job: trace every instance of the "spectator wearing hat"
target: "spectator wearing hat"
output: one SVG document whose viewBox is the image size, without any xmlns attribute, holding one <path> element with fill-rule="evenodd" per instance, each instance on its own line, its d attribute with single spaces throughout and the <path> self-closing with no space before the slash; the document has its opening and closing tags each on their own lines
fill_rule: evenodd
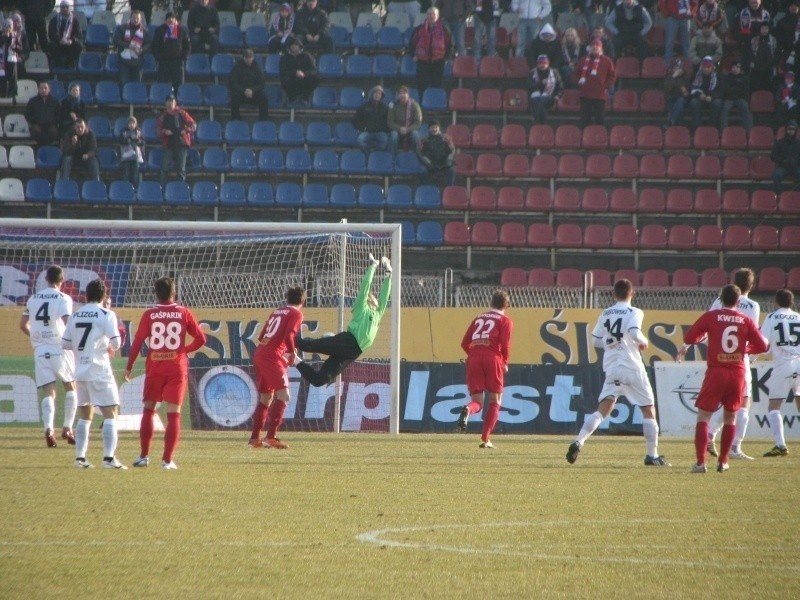
<svg viewBox="0 0 800 600">
<path fill-rule="evenodd" d="M 78 59 L 83 49 L 83 33 L 77 18 L 72 10 L 72 0 L 60 0 L 58 13 L 50 21 L 48 27 L 48 53 L 52 67 L 66 69 L 75 68 Z"/>
<path fill-rule="evenodd" d="M 550 61 L 552 67 L 557 69 L 561 63 L 561 45 L 557 38 L 556 32 L 550 24 L 545 24 L 540 31 L 538 36 L 528 45 L 525 55 L 529 68 L 533 69 L 537 66 L 538 57 L 543 54 L 547 55 Z"/>
<path fill-rule="evenodd" d="M 211 5 L 209 0 L 200 0 L 194 4 L 189 13 L 187 23 L 190 34 L 191 47 L 197 52 L 204 52 L 211 56 L 215 55 L 219 50 L 219 40 L 220 22 L 218 12 L 215 6 Z"/>
<path fill-rule="evenodd" d="M 497 56 L 496 43 L 496 38 L 497 30 L 500 14 L 500 0 L 475 0 L 475 10 L 473 18 L 474 30 L 473 53 L 475 60 L 479 62 L 481 59 L 483 41 L 485 35 L 487 44 L 487 56 Z"/>
<path fill-rule="evenodd" d="M 186 181 L 186 165 L 188 150 L 192 144 L 192 137 L 196 129 L 196 122 L 188 112 L 178 106 L 174 95 L 169 95 L 165 101 L 165 109 L 156 120 L 156 129 L 164 151 L 160 172 L 160 184 L 164 187 L 167 182 L 167 174 L 170 162 L 174 162 L 178 177 L 182 181 Z"/>
<path fill-rule="evenodd" d="M 392 154 L 396 154 L 398 148 L 415 150 L 419 142 L 419 132 L 422 122 L 422 111 L 420 106 L 410 95 L 407 86 L 400 86 L 397 90 L 394 104 L 390 106 L 387 119 L 389 130 L 390 149 Z"/>
<path fill-rule="evenodd" d="M 429 121 L 428 136 L 420 141 L 417 150 L 417 154 L 421 163 L 426 167 L 427 171 L 421 178 L 423 183 L 429 183 L 432 176 L 439 173 L 445 173 L 445 186 L 453 185 L 455 181 L 455 173 L 454 160 L 456 148 L 450 137 L 443 133 L 438 120 Z"/>
<path fill-rule="evenodd" d="M 759 25 L 759 33 L 750 39 L 751 54 L 750 73 L 753 91 L 764 90 L 772 91 L 774 87 L 774 82 L 776 71 L 775 66 L 778 60 L 777 40 L 770 33 L 770 24 L 762 21 Z"/>
<path fill-rule="evenodd" d="M 696 30 L 700 30 L 703 26 L 707 24 L 711 26 L 715 34 L 722 40 L 728 28 L 724 10 L 720 6 L 718 0 L 704 0 L 699 5 L 694 15 L 694 23 Z"/>
<path fill-rule="evenodd" d="M 525 52 L 529 43 L 538 37 L 540 31 L 545 24 L 552 22 L 552 5 L 551 0 L 511 0 L 511 11 L 517 14 L 519 18 L 517 33 L 517 39 L 516 56 L 525 56 Z"/>
<path fill-rule="evenodd" d="M 299 36 L 307 49 L 325 53 L 333 53 L 334 49 L 333 41 L 330 35 L 330 24 L 327 12 L 319 7 L 318 0 L 306 0 L 305 5 L 296 13 L 295 34 Z"/>
<path fill-rule="evenodd" d="M 254 51 L 248 47 L 232 69 L 228 82 L 231 104 L 231 116 L 233 120 L 241 120 L 240 108 L 242 104 L 255 105 L 259 112 L 259 120 L 267 120 L 269 111 L 268 100 L 264 91 L 264 72 L 254 59 Z"/>
<path fill-rule="evenodd" d="M 707 56 L 702 59 L 699 68 L 692 81 L 689 94 L 690 98 L 689 105 L 691 109 L 693 130 L 700 126 L 702 113 L 709 112 L 709 120 L 715 127 L 719 123 L 722 101 L 720 97 L 721 83 L 712 57 Z"/>
<path fill-rule="evenodd" d="M 722 76 L 721 89 L 722 109 L 720 125 L 722 129 L 728 126 L 729 114 L 732 108 L 737 108 L 741 117 L 742 125 L 748 133 L 752 129 L 753 119 L 749 108 L 750 92 L 750 77 L 743 71 L 741 61 L 737 60 L 731 65 L 730 72 Z"/>
<path fill-rule="evenodd" d="M 388 119 L 389 107 L 384 101 L 385 93 L 382 86 L 376 85 L 370 90 L 368 99 L 357 109 L 352 119 L 352 125 L 359 132 L 357 142 L 362 151 L 367 154 L 373 149 L 384 150 L 388 147 L 389 139 L 389 132 Z"/>
<path fill-rule="evenodd" d="M 547 122 L 548 111 L 557 101 L 563 92 L 563 84 L 559 72 L 550 66 L 550 60 L 546 54 L 540 54 L 537 60 L 536 67 L 531 71 L 530 92 L 530 106 L 534 123 L 543 124 Z"/>
<path fill-rule="evenodd" d="M 580 55 L 584 56 L 589 52 L 591 44 L 597 39 L 601 42 L 604 55 L 612 59 L 616 56 L 612 40 L 610 38 L 604 26 L 601 24 L 594 27 L 588 37 L 587 42 Z"/>
<path fill-rule="evenodd" d="M 798 110 L 798 103 L 800 100 L 800 88 L 795 81 L 796 77 L 793 71 L 786 71 L 782 81 L 778 86 L 775 93 L 775 101 L 774 124 L 776 128 L 785 125 L 788 121 L 792 120 L 796 121 L 799 115 Z"/>
<path fill-rule="evenodd" d="M 671 64 L 674 53 L 674 49 L 676 38 L 680 40 L 681 50 L 681 56 L 687 56 L 690 40 L 690 25 L 692 17 L 692 6 L 690 0 L 658 0 L 657 4 L 658 10 L 661 15 L 665 33 L 664 59 L 666 64 Z"/>
<path fill-rule="evenodd" d="M 769 23 L 771 18 L 769 12 L 763 8 L 761 0 L 748 0 L 747 5 L 737 15 L 735 21 L 735 25 L 732 29 L 732 33 L 738 42 L 743 65 L 749 65 L 753 57 L 751 43 L 752 38 L 759 35 L 760 27 L 760 23 Z M 730 3 L 732 6 L 736 3 Z"/>
<path fill-rule="evenodd" d="M 624 0 L 609 10 L 605 23 L 606 28 L 613 36 L 616 56 L 622 56 L 625 48 L 633 48 L 637 56 L 641 60 L 650 55 L 650 51 L 645 37 L 653 25 L 653 21 L 647 10 L 635 0 Z"/>
<path fill-rule="evenodd" d="M 143 13 L 137 10 L 132 10 L 128 24 L 123 24 L 116 27 L 113 38 L 113 44 L 119 54 L 119 77 L 121 85 L 130 82 L 142 82 L 144 56 L 150 51 L 152 40 L 148 29 L 145 24 Z"/>
<path fill-rule="evenodd" d="M 682 118 L 684 110 L 688 105 L 690 98 L 689 94 L 691 77 L 684 67 L 683 59 L 679 58 L 674 58 L 664 81 L 664 91 L 668 116 L 668 120 L 664 126 L 665 129 L 680 122 Z"/>
<path fill-rule="evenodd" d="M 99 164 L 96 157 L 97 143 L 95 134 L 89 129 L 85 120 L 78 118 L 73 125 L 64 135 L 61 141 L 62 158 L 60 168 L 60 179 L 67 180 L 71 178 L 73 168 L 80 168 L 85 170 L 90 180 L 99 181 Z"/>
<path fill-rule="evenodd" d="M 605 104 L 609 97 L 609 90 L 614 84 L 616 80 L 615 66 L 612 60 L 604 55 L 602 40 L 594 39 L 590 45 L 588 54 L 580 59 L 573 73 L 573 78 L 578 87 L 580 104 L 579 121 L 578 126 L 582 128 L 591 123 L 603 125 Z"/>
<path fill-rule="evenodd" d="M 693 66 L 697 69 L 704 56 L 711 56 L 715 63 L 719 63 L 723 55 L 723 42 L 716 34 L 712 26 L 708 22 L 692 36 L 689 48 L 689 58 Z"/>
<path fill-rule="evenodd" d="M 51 93 L 50 86 L 47 81 L 38 82 L 38 94 L 28 101 L 25 111 L 25 117 L 28 124 L 31 137 L 40 145 L 49 145 L 59 140 L 60 106 L 58 100 Z"/>
<path fill-rule="evenodd" d="M 299 102 L 307 105 L 313 92 L 319 84 L 319 78 L 314 58 L 303 50 L 303 43 L 297 38 L 293 37 L 288 40 L 288 51 L 281 56 L 279 63 L 279 74 L 282 88 L 289 103 Z"/>
<path fill-rule="evenodd" d="M 416 82 L 420 97 L 428 87 L 442 87 L 444 72 L 445 62 L 451 51 L 451 33 L 439 16 L 439 8 L 432 7 L 427 10 L 425 21 L 413 31 L 409 45 L 409 49 L 416 64 Z"/>
<path fill-rule="evenodd" d="M 191 41 L 185 28 L 181 25 L 173 12 L 167 12 L 164 23 L 157 28 L 153 37 L 152 48 L 154 56 L 158 62 L 157 81 L 171 83 L 175 91 L 184 82 L 184 64 L 191 51 Z"/>
<path fill-rule="evenodd" d="M 295 15 L 292 6 L 285 2 L 271 17 L 269 27 L 268 52 L 273 54 L 282 52 L 288 49 L 288 41 L 294 36 L 295 22 Z"/>
<path fill-rule="evenodd" d="M 775 166 L 772 176 L 773 182 L 773 188 L 777 196 L 782 192 L 782 181 L 788 175 L 792 177 L 795 181 L 800 181 L 800 141 L 796 138 L 797 130 L 797 121 L 791 120 L 786 125 L 785 135 L 779 139 L 775 141 L 771 154 L 771 159 Z"/>
</svg>

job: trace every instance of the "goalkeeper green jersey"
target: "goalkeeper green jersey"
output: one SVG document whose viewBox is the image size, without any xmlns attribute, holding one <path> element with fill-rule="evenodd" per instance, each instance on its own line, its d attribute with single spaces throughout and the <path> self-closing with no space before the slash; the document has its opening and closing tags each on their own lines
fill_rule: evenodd
<svg viewBox="0 0 800 600">
<path fill-rule="evenodd" d="M 367 300 L 376 270 L 376 266 L 370 265 L 367 269 L 362 280 L 359 292 L 352 308 L 352 317 L 347 329 L 355 338 L 362 352 L 368 350 L 373 344 L 378 331 L 379 325 L 388 304 L 391 288 L 391 277 L 385 277 L 380 288 L 377 309 L 371 308 L 368 304 Z"/>
</svg>

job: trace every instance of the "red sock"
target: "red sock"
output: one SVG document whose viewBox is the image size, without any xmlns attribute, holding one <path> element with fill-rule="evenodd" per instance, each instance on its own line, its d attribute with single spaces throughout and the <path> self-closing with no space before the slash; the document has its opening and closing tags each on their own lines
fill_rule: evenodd
<svg viewBox="0 0 800 600">
<path fill-rule="evenodd" d="M 140 456 L 145 457 L 149 455 L 151 445 L 154 433 L 154 420 L 155 410 L 149 410 L 145 408 L 143 411 L 140 426 Z"/>
<path fill-rule="evenodd" d="M 489 402 L 487 408 L 483 421 L 482 436 L 482 441 L 486 443 L 489 439 L 498 420 L 499 416 L 500 404 L 495 402 Z"/>
<path fill-rule="evenodd" d="M 181 417 L 180 413 L 167 413 L 168 421 L 164 441 L 164 453 L 162 457 L 162 461 L 169 462 L 172 460 L 172 456 L 178 444 L 181 430 Z"/>
<path fill-rule="evenodd" d="M 268 407 L 259 401 L 253 415 L 253 426 L 251 434 L 251 439 L 256 440 L 260 438 L 261 432 L 264 427 L 267 417 Z"/>
<path fill-rule="evenodd" d="M 267 428 L 267 439 L 273 439 L 277 437 L 277 432 L 282 424 L 286 407 L 286 403 L 280 400 L 274 399 L 270 407 Z"/>
<path fill-rule="evenodd" d="M 719 458 L 719 463 L 727 463 L 734 439 L 736 430 L 735 424 L 724 424 L 722 428 L 721 439 L 721 444 Z"/>
<path fill-rule="evenodd" d="M 479 402 L 473 401 L 466 405 L 467 411 L 468 409 L 468 414 L 475 414 L 480 412 L 482 408 L 482 406 Z"/>
<path fill-rule="evenodd" d="M 697 464 L 705 464 L 705 457 L 708 444 L 708 436 L 709 426 L 708 422 L 698 421 L 696 425 L 695 440 L 695 445 L 697 461 Z"/>
</svg>

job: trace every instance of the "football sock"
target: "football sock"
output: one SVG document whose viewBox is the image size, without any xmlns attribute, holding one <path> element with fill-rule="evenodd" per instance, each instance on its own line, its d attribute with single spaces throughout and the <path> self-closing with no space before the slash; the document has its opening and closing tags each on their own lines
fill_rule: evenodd
<svg viewBox="0 0 800 600">
<path fill-rule="evenodd" d="M 585 442 L 599 426 L 603 420 L 602 414 L 598 411 L 591 414 L 586 415 L 583 426 L 576 440 L 579 444 L 583 445 Z"/>
<path fill-rule="evenodd" d="M 168 412 L 167 415 L 168 420 L 164 440 L 164 452 L 162 458 L 163 461 L 171 463 L 173 454 L 178 444 L 181 430 L 181 414 L 177 412 Z"/>
<path fill-rule="evenodd" d="M 54 421 L 55 405 L 53 396 L 46 396 L 41 399 L 42 420 L 45 430 L 50 429 L 52 430 L 54 426 Z"/>
<path fill-rule="evenodd" d="M 499 416 L 500 404 L 496 402 L 489 402 L 487 408 L 483 421 L 481 438 L 483 442 L 488 442 L 498 420 Z"/>
<path fill-rule="evenodd" d="M 155 410 L 143 409 L 140 427 L 140 457 L 146 457 L 149 455 L 154 433 L 154 420 Z"/>
<path fill-rule="evenodd" d="M 782 447 L 786 447 L 786 441 L 785 443 L 783 420 L 780 410 L 773 410 L 768 412 L 768 420 L 772 431 L 776 446 Z"/>
<path fill-rule="evenodd" d="M 735 435 L 736 435 L 736 424 L 725 424 L 722 429 L 720 453 L 719 454 L 719 463 L 727 463 Z"/>
<path fill-rule="evenodd" d="M 706 450 L 709 438 L 709 423 L 704 421 L 698 421 L 696 425 L 695 440 L 695 446 L 697 462 L 696 464 L 705 464 L 706 460 L 705 461 Z"/>
<path fill-rule="evenodd" d="M 76 443 L 75 448 L 75 454 L 76 458 L 85 458 L 88 447 L 89 437 L 89 433 L 91 422 L 90 420 L 79 419 L 75 431 L 75 439 Z"/>
<path fill-rule="evenodd" d="M 482 407 L 481 403 L 474 401 L 472 401 L 466 405 L 467 410 L 469 415 L 478 413 L 481 411 Z"/>
<path fill-rule="evenodd" d="M 724 409 L 720 409 L 713 413 L 709 422 L 709 440 L 707 441 L 713 442 L 716 438 L 719 432 L 723 425 L 723 417 Z"/>
<path fill-rule="evenodd" d="M 251 434 L 251 439 L 259 439 L 267 418 L 268 407 L 259 401 L 254 412 L 253 419 L 252 417 L 253 423 Z"/>
<path fill-rule="evenodd" d="M 646 443 L 646 452 L 648 456 L 657 457 L 658 455 L 658 440 L 659 428 L 656 420 L 654 419 L 645 418 L 642 423 L 643 433 Z"/>
<path fill-rule="evenodd" d="M 69 391 L 65 393 L 64 414 L 63 426 L 72 429 L 76 414 L 77 408 L 77 391 Z"/>
<path fill-rule="evenodd" d="M 273 439 L 277 437 L 277 433 L 281 426 L 286 408 L 286 403 L 280 400 L 274 399 L 270 407 L 267 428 L 267 439 Z"/>
<path fill-rule="evenodd" d="M 117 422 L 115 418 L 104 419 L 102 428 L 103 448 L 103 457 L 113 457 L 115 454 L 118 438 Z"/>
<path fill-rule="evenodd" d="M 746 432 L 749 422 L 749 409 L 742 407 L 736 412 L 736 437 L 733 444 L 736 448 L 740 450 L 740 446 L 746 434 Z"/>
</svg>

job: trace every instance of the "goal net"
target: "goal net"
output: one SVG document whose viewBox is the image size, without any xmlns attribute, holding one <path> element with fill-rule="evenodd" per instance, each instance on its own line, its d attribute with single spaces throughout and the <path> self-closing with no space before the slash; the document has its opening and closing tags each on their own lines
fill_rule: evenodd
<svg viewBox="0 0 800 600">
<path fill-rule="evenodd" d="M 0 219 L 0 320 L 7 339 L 0 350 L 0 424 L 37 424 L 40 417 L 30 341 L 19 329 L 19 320 L 28 297 L 45 286 L 45 270 L 54 263 L 64 267 L 66 280 L 62 288 L 78 306 L 85 302 L 86 285 L 99 276 L 109 289 L 113 308 L 128 331 L 128 338 L 114 364 L 121 391 L 121 424 L 138 429 L 145 359 L 138 358 L 131 382 L 123 383 L 121 375 L 142 310 L 154 304 L 153 284 L 158 277 L 171 276 L 176 282 L 178 301 L 192 309 L 208 337 L 207 344 L 190 358 L 189 397 L 183 412 L 190 414 L 193 429 L 249 429 L 257 398 L 252 356 L 261 327 L 272 310 L 283 305 L 288 287 L 303 286 L 308 296 L 302 331 L 303 337 L 317 337 L 345 330 L 371 254 L 390 258 L 394 272 L 390 302 L 373 346 L 344 371 L 337 383 L 317 388 L 309 386 L 294 368 L 289 369 L 291 398 L 283 428 L 290 431 L 399 431 L 400 242 L 400 224 L 230 223 Z M 372 290 L 376 297 L 384 275 L 380 267 L 375 274 Z M 306 356 L 306 360 L 316 368 L 325 357 Z M 57 408 L 62 409 L 63 390 L 58 385 Z"/>
</svg>

